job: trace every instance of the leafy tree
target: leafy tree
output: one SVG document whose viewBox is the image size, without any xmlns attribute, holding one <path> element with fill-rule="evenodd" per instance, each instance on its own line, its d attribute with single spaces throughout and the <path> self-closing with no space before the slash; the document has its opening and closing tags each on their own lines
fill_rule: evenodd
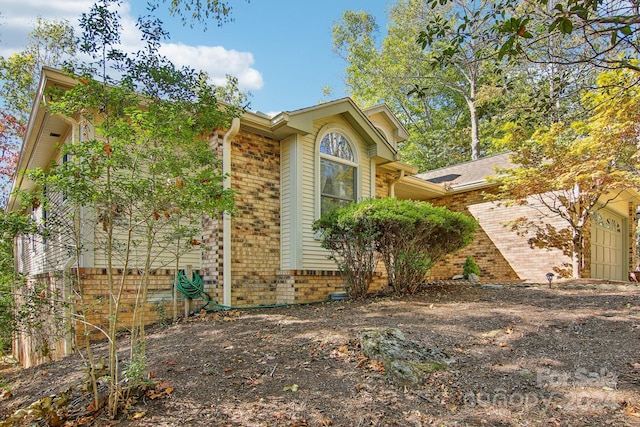
<svg viewBox="0 0 640 427">
<path fill-rule="evenodd" d="M 628 68 L 640 71 L 635 60 L 640 52 L 640 22 L 639 5 L 636 0 L 626 0 L 611 2 L 600 0 L 570 0 L 560 1 L 536 0 L 527 8 L 521 8 L 514 14 L 499 21 L 498 26 L 499 31 L 508 36 L 501 48 L 502 53 L 512 55 L 524 54 L 529 60 L 536 60 L 529 55 L 530 48 L 541 42 L 545 42 L 559 35 L 562 39 L 570 41 L 566 48 L 555 52 L 548 58 L 547 62 L 557 64 L 567 64 L 571 65 L 587 63 L 606 68 Z M 542 25 L 532 25 L 540 22 Z"/>
<path fill-rule="evenodd" d="M 39 17 L 33 30 L 29 35 L 27 44 L 23 51 L 14 54 L 8 58 L 0 57 L 0 97 L 4 100 L 4 111 L 12 115 L 25 126 L 28 120 L 34 96 L 36 92 L 42 66 L 59 67 L 66 60 L 73 58 L 75 54 L 75 44 L 73 27 L 65 20 L 45 20 Z"/>
<path fill-rule="evenodd" d="M 639 3 L 635 0 L 608 1 L 602 0 L 523 0 L 514 8 L 512 1 L 502 0 L 495 3 L 495 7 L 483 14 L 482 19 L 492 19 L 495 23 L 494 31 L 502 38 L 496 40 L 495 47 L 499 49 L 500 56 L 524 57 L 530 61 L 565 65 L 590 64 L 605 68 L 627 68 L 640 71 L 635 60 L 640 52 L 639 34 L 640 30 Z M 536 53 L 541 45 L 553 46 L 561 39 L 565 45 L 560 49 L 551 49 L 548 56 L 542 60 Z M 459 37 L 466 31 L 464 22 L 452 28 Z M 455 0 L 431 0 L 432 7 L 437 7 Z M 428 35 L 438 30 L 438 25 L 424 29 L 424 34 Z M 459 49 L 458 37 L 454 37 L 451 47 L 453 52 Z"/>
<path fill-rule="evenodd" d="M 469 112 L 471 148 L 471 160 L 477 160 L 480 156 L 479 119 L 478 106 L 482 81 L 488 82 L 485 74 L 494 75 L 500 72 L 495 63 L 496 52 L 493 46 L 495 37 L 490 30 L 494 22 L 487 17 L 487 10 L 492 10 L 494 0 L 486 0 L 470 2 L 459 0 L 451 0 L 448 4 L 442 5 L 433 1 L 427 11 L 427 22 L 437 22 L 439 26 L 438 31 L 427 33 L 421 30 L 418 40 L 432 65 L 442 69 L 452 69 L 460 77 L 453 82 L 442 82 L 446 87 L 458 93 L 464 98 Z M 416 94 L 423 95 L 424 84 L 418 84 L 415 90 Z M 457 24 L 459 31 L 451 31 Z M 452 49 L 453 44 L 457 49 Z"/>
<path fill-rule="evenodd" d="M 14 271 L 14 265 L 13 246 L 14 240 L 19 234 L 36 232 L 35 226 L 29 217 L 15 212 L 10 213 L 0 209 L 0 325 L 0 351 L 4 351 L 10 348 L 14 332 L 17 328 L 17 320 L 15 315 L 16 309 L 14 298 L 15 290 L 20 282 L 20 278 Z"/>
<path fill-rule="evenodd" d="M 172 16 L 179 16 L 184 24 L 188 24 L 192 28 L 194 22 L 198 22 L 204 25 L 206 30 L 208 21 L 211 19 L 216 22 L 219 27 L 232 20 L 231 14 L 232 10 L 231 1 L 211 0 L 204 1 L 202 0 L 155 0 L 149 2 L 151 11 L 160 6 L 160 1 L 164 4 L 170 2 L 169 11 Z"/>
<path fill-rule="evenodd" d="M 640 108 L 640 90 L 637 73 L 628 69 L 602 73 L 597 80 L 601 90 L 594 90 L 586 94 L 583 100 L 586 108 L 593 112 L 588 120 L 569 124 L 557 123 L 549 127 L 541 127 L 528 139 L 522 135 L 516 126 L 504 141 L 506 148 L 513 150 L 512 159 L 517 168 L 500 170 L 496 180 L 501 186 L 500 198 L 504 198 L 512 203 L 527 204 L 534 202 L 544 207 L 545 211 L 564 220 L 566 228 L 561 229 L 524 218 L 519 219 L 514 223 L 517 230 L 528 230 L 533 236 L 529 241 L 532 246 L 560 248 L 572 256 L 573 277 L 580 278 L 585 266 L 585 245 L 584 236 L 591 214 L 603 208 L 627 188 L 636 188 L 640 182 L 637 169 L 638 159 L 637 145 L 640 132 L 638 125 L 638 112 Z M 570 242 L 567 246 L 567 235 Z"/>
<path fill-rule="evenodd" d="M 12 115 L 0 109 L 0 185 L 4 187 L 10 182 L 13 177 L 19 149 L 17 136 L 23 134 L 26 127 L 21 123 Z M 0 205 L 5 206 L 7 199 L 7 191 L 0 191 Z"/>
<path fill-rule="evenodd" d="M 45 170 L 32 170 L 28 176 L 38 183 L 42 192 L 37 196 L 55 212 L 47 220 L 47 231 L 72 237 L 81 208 L 95 213 L 95 220 L 85 228 L 96 232 L 95 249 L 103 252 L 107 264 L 109 307 L 108 326 L 88 325 L 87 336 L 92 328 L 104 334 L 109 343 L 109 415 L 116 417 L 123 402 L 122 378 L 140 381 L 138 374 L 144 370 L 145 347 L 143 310 L 150 276 L 158 254 L 169 250 L 179 256 L 193 247 L 203 213 L 213 217 L 233 207 L 233 192 L 223 189 L 219 162 L 209 146 L 209 133 L 226 126 L 241 111 L 237 106 L 220 107 L 218 94 L 226 99 L 243 99 L 231 88 L 218 89 L 209 85 L 205 74 L 188 68 L 177 68 L 166 58 L 157 54 L 160 44 L 168 35 L 163 29 L 160 21 L 152 16 L 141 17 L 136 24 L 143 35 L 144 49 L 130 56 L 118 50 L 121 28 L 118 14 L 112 8 L 117 0 L 102 0 L 81 16 L 80 24 L 83 32 L 78 43 L 80 50 L 92 58 L 94 62 L 74 65 L 66 70 L 79 82 L 72 90 L 51 90 L 47 112 L 77 119 L 82 130 L 82 141 L 61 146 L 61 159 L 68 159 Z M 132 265 L 140 269 L 142 278 L 138 286 L 133 321 L 128 327 L 131 332 L 131 355 L 124 372 L 120 371 L 119 357 L 116 348 L 123 309 L 122 298 L 127 271 Z M 82 277 L 77 276 L 76 291 L 83 307 Z M 78 252 L 83 248 L 71 247 L 71 253 Z M 115 268 L 122 269 L 122 275 L 115 274 Z M 86 324 L 87 318 L 77 317 Z"/>
<path fill-rule="evenodd" d="M 34 30 L 29 34 L 29 38 L 24 50 L 7 58 L 0 56 L 0 97 L 3 101 L 0 111 L 0 184 L 3 188 L 0 202 L 5 203 L 7 196 L 6 187 L 12 179 L 19 152 L 19 148 L 28 120 L 40 75 L 43 66 L 59 67 L 64 60 L 71 58 L 75 53 L 75 45 L 73 35 L 73 29 L 66 20 L 49 21 L 38 18 Z"/>
<path fill-rule="evenodd" d="M 395 3 L 389 10 L 389 22 L 386 37 L 380 41 L 378 27 L 373 17 L 365 12 L 346 11 L 341 21 L 333 27 L 334 50 L 347 61 L 346 80 L 355 101 L 366 106 L 384 102 L 393 110 L 407 127 L 411 135 L 401 148 L 403 159 L 423 170 L 431 169 L 465 161 L 492 150 L 490 144 L 480 147 L 480 139 L 489 141 L 493 125 L 484 126 L 495 110 L 491 104 L 510 96 L 499 68 L 488 61 L 492 55 L 490 43 L 482 39 L 480 29 L 489 26 L 487 22 L 473 22 L 474 28 L 469 27 L 478 38 L 469 38 L 466 52 L 447 62 L 439 61 L 449 33 L 441 34 L 426 50 L 416 43 L 420 32 L 433 16 L 442 16 L 451 26 L 460 19 L 459 11 L 468 10 L 466 2 L 461 2 L 461 9 L 446 6 L 436 11 L 430 10 L 427 0 L 413 0 Z M 406 96 L 410 93 L 421 96 Z"/>
</svg>

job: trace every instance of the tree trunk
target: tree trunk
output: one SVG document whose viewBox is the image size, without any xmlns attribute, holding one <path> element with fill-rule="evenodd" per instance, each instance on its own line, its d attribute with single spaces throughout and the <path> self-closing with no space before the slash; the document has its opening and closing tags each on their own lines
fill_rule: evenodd
<svg viewBox="0 0 640 427">
<path fill-rule="evenodd" d="M 573 278 L 578 279 L 582 278 L 584 254 L 582 242 L 582 235 L 578 230 L 574 230 L 573 233 L 572 244 L 573 248 L 572 253 L 572 260 Z"/>
<path fill-rule="evenodd" d="M 479 132 L 478 115 L 474 99 L 472 98 L 467 98 L 467 102 L 469 110 L 470 115 L 471 129 L 471 160 L 477 160 L 480 158 L 479 147 L 480 143 L 479 136 Z"/>
</svg>

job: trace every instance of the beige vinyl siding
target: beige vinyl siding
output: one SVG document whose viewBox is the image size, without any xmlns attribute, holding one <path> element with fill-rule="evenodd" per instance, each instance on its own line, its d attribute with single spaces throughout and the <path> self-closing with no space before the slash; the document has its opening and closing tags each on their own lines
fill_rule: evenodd
<svg viewBox="0 0 640 427">
<path fill-rule="evenodd" d="M 163 240 L 161 231 L 153 246 L 151 268 L 156 269 L 162 268 L 173 269 L 176 265 L 176 254 L 178 242 L 170 242 Z M 127 267 L 131 269 L 140 269 L 144 268 L 146 256 L 146 239 L 142 234 L 133 235 L 133 244 L 130 251 Z M 107 268 L 106 235 L 102 227 L 102 223 L 98 222 L 94 228 L 95 235 L 94 254 L 94 265 L 85 267 Z M 127 231 L 117 228 L 113 240 L 113 268 L 121 268 L 125 265 L 126 257 Z M 188 264 L 195 269 L 201 269 L 201 252 L 196 245 L 195 249 L 185 253 L 180 253 L 179 269 L 184 269 Z M 180 241 L 180 247 L 184 248 L 184 242 Z M 166 234 L 171 231 L 167 229 Z"/>
<path fill-rule="evenodd" d="M 33 275 L 41 274 L 45 272 L 52 271 L 54 266 L 50 265 L 47 258 L 48 239 L 36 234 L 23 235 L 21 241 L 22 255 L 21 253 L 22 268 L 24 268 L 24 272 Z M 44 229 L 43 218 L 44 208 L 41 206 L 32 210 L 30 214 L 32 220 L 37 224 L 40 229 Z"/>
<path fill-rule="evenodd" d="M 314 133 L 303 137 L 302 142 L 303 153 L 302 176 L 302 247 L 304 256 L 302 265 L 302 269 L 309 270 L 337 270 L 336 263 L 328 258 L 329 252 L 321 247 L 320 243 L 312 229 L 312 225 L 319 215 L 318 203 L 319 203 L 318 189 L 316 181 L 318 178 L 317 174 L 318 162 L 317 143 L 318 133 L 323 131 L 323 127 L 328 125 L 342 130 L 349 140 L 356 145 L 358 165 L 357 180 L 357 193 L 359 201 L 371 197 L 371 164 L 369 154 L 369 148 L 347 122 L 336 115 L 314 123 Z"/>
<path fill-rule="evenodd" d="M 33 234 L 20 236 L 16 242 L 16 270 L 24 274 L 37 275 L 61 270 L 64 265 L 75 253 L 76 246 L 74 237 L 75 221 L 64 208 L 61 194 L 49 194 L 50 204 L 46 211 L 43 205 L 31 210 L 31 219 L 38 224 L 38 228 L 47 235 Z"/>
<path fill-rule="evenodd" d="M 281 270 L 301 269 L 302 255 L 301 243 L 302 239 L 301 218 L 301 212 L 299 205 L 302 199 L 302 184 L 299 180 L 299 175 L 302 168 L 298 140 L 298 136 L 294 135 L 282 142 L 281 147 L 281 228 Z"/>
<path fill-rule="evenodd" d="M 24 235 L 19 237 L 16 242 L 16 269 L 23 274 L 36 275 L 58 271 L 75 255 L 77 244 L 75 240 L 76 220 L 64 202 L 64 197 L 62 193 L 53 193 L 44 191 L 48 206 L 41 205 L 36 208 L 31 208 L 30 217 L 37 223 L 40 230 L 47 232 L 47 236 L 33 235 Z M 65 144 L 72 140 L 73 136 L 72 132 L 76 132 L 76 139 L 78 134 L 78 129 L 70 127 L 65 139 Z M 58 157 L 54 160 L 58 163 L 62 160 Z"/>
<path fill-rule="evenodd" d="M 26 275 L 31 273 L 33 266 L 33 259 L 31 251 L 32 236 L 28 235 L 22 235 L 17 238 L 16 243 L 16 259 L 15 263 L 16 267 L 16 271 Z"/>
<path fill-rule="evenodd" d="M 48 195 L 52 206 L 47 213 L 43 223 L 50 234 L 46 239 L 43 239 L 44 255 L 45 259 L 44 268 L 41 272 L 45 272 L 60 271 L 67 262 L 71 259 L 75 259 L 78 246 L 76 239 L 77 220 L 69 208 L 64 202 L 64 197 L 62 193 Z"/>
<path fill-rule="evenodd" d="M 292 228 L 292 204 L 296 202 L 293 199 L 291 165 L 292 159 L 291 150 L 293 149 L 291 139 L 287 139 L 281 143 L 281 173 L 280 178 L 281 196 L 280 200 L 281 206 L 281 247 L 280 251 L 281 259 L 281 269 L 286 270 L 292 269 L 292 256 L 291 245 L 292 235 L 295 231 Z"/>
</svg>

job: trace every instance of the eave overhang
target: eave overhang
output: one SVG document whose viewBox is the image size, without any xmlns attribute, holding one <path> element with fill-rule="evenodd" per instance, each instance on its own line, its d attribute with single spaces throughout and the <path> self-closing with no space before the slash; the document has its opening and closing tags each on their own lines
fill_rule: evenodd
<svg viewBox="0 0 640 427">
<path fill-rule="evenodd" d="M 7 205 L 7 211 L 16 211 L 22 208 L 20 199 L 15 191 L 33 191 L 36 184 L 25 176 L 25 171 L 40 168 L 47 168 L 59 148 L 60 141 L 69 131 L 69 122 L 62 117 L 50 115 L 47 111 L 46 91 L 52 87 L 71 88 L 77 84 L 75 80 L 59 71 L 48 67 L 43 67 L 38 88 L 36 94 L 19 156 L 12 184 L 11 193 Z"/>
</svg>

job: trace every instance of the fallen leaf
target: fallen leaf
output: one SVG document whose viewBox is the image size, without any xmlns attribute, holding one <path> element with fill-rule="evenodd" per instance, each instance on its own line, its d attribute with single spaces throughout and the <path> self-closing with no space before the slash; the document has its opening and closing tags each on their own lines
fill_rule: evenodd
<svg viewBox="0 0 640 427">
<path fill-rule="evenodd" d="M 639 417 L 640 417 L 640 413 L 638 411 L 640 408 L 640 407 L 634 406 L 627 406 L 625 409 L 625 411 L 628 416 Z"/>
<path fill-rule="evenodd" d="M 291 391 L 296 392 L 298 390 L 299 386 L 296 384 L 292 384 L 294 385 L 284 387 L 283 390 L 284 391 Z"/>
<path fill-rule="evenodd" d="M 367 366 L 369 369 L 378 372 L 385 372 L 385 369 L 382 363 L 382 362 L 375 360 L 371 360 Z"/>
<path fill-rule="evenodd" d="M 132 417 L 132 420 L 138 420 L 142 418 L 146 415 L 146 411 L 136 412 Z"/>
</svg>

